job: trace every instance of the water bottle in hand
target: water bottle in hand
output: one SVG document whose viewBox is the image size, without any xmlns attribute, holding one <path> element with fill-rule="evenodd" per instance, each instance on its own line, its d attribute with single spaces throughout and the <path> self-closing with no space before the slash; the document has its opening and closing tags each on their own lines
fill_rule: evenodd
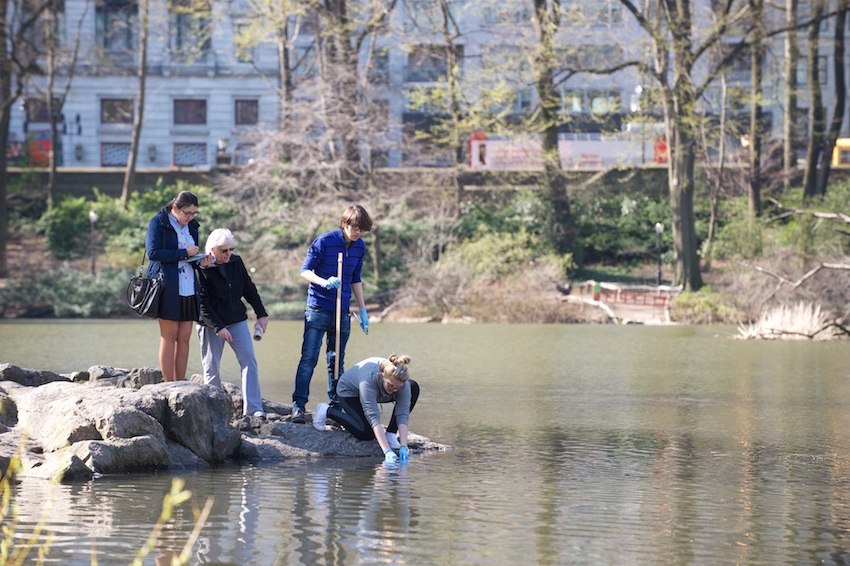
<svg viewBox="0 0 850 566">
<path fill-rule="evenodd" d="M 258 322 L 256 322 L 254 328 L 253 338 L 255 341 L 259 341 L 262 339 L 264 332 L 263 326 Z"/>
</svg>

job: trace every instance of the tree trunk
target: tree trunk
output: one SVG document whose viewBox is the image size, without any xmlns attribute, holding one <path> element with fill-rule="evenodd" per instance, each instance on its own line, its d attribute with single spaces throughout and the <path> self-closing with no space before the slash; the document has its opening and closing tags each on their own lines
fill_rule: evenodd
<svg viewBox="0 0 850 566">
<path fill-rule="evenodd" d="M 10 8 L 8 0 L 0 0 L 0 279 L 8 276 L 7 246 L 9 237 L 7 196 L 8 192 L 7 152 L 12 109 L 21 94 L 32 60 L 21 59 L 21 54 L 16 52 L 16 46 L 21 45 L 21 39 L 35 23 L 47 7 L 47 3 L 28 6 L 32 9 L 26 22 L 16 29 L 9 18 L 12 12 L 18 12 L 22 7 L 15 5 Z"/>
<path fill-rule="evenodd" d="M 816 179 L 818 165 L 823 146 L 825 131 L 825 116 L 819 77 L 820 73 L 818 52 L 819 48 L 819 29 L 824 10 L 823 0 L 812 0 L 812 18 L 809 28 L 807 46 L 808 83 L 810 104 L 810 126 L 804 180 L 804 199 L 819 195 Z"/>
<path fill-rule="evenodd" d="M 277 35 L 278 62 L 280 78 L 279 94 L 280 100 L 280 119 L 279 126 L 281 131 L 286 131 L 290 126 L 290 116 L 294 86 L 290 65 L 288 43 L 287 29 L 279 29 Z"/>
<path fill-rule="evenodd" d="M 351 24 L 348 17 L 347 0 L 325 0 L 325 11 L 331 23 L 326 31 L 333 35 L 328 40 L 328 69 L 333 76 L 326 77 L 332 93 L 329 97 L 332 106 L 331 119 L 335 121 L 333 129 L 342 145 L 340 159 L 343 185 L 351 189 L 358 183 L 354 173 L 359 167 L 360 160 L 358 144 L 359 100 L 357 85 L 358 65 L 357 54 L 352 47 Z"/>
<path fill-rule="evenodd" d="M 10 113 L 17 97 L 12 94 L 12 82 L 13 78 L 12 63 L 8 49 L 10 45 L 9 29 L 10 23 L 6 16 L 9 12 L 8 0 L 0 0 L 0 279 L 8 276 L 7 248 L 8 238 L 8 212 L 7 203 L 8 181 L 7 167 L 8 165 L 7 152 L 10 122 Z"/>
<path fill-rule="evenodd" d="M 784 177 L 785 190 L 790 189 L 793 172 L 797 166 L 797 160 L 795 148 L 796 124 L 798 118 L 797 107 L 797 62 L 798 58 L 797 33 L 794 27 L 796 23 L 798 0 L 786 0 L 785 6 L 786 10 L 786 18 L 785 22 L 788 29 L 786 33 L 783 65 L 784 81 L 783 155 Z"/>
<path fill-rule="evenodd" d="M 449 142 L 454 159 L 454 165 L 462 165 L 464 161 L 463 146 L 460 133 L 461 114 L 459 100 L 459 82 L 457 74 L 458 65 L 457 52 L 454 42 L 457 31 L 453 32 L 451 28 L 454 24 L 448 0 L 438 0 L 441 14 L 441 29 L 445 51 L 445 57 L 447 73 L 448 97 L 448 110 L 452 125 Z"/>
<path fill-rule="evenodd" d="M 123 184 L 121 200 L 123 208 L 127 209 L 129 201 L 130 192 L 134 185 L 135 173 L 145 105 L 145 92 L 147 71 L 146 67 L 149 19 L 149 0 L 142 0 L 139 2 L 140 20 L 139 57 L 138 75 L 139 81 L 138 108 L 137 106 L 132 133 L 130 151 Z"/>
<path fill-rule="evenodd" d="M 373 274 L 376 281 L 379 281 L 382 274 L 382 252 L 380 235 L 380 231 L 378 225 L 373 225 L 371 232 L 372 236 L 372 247 L 371 245 L 373 260 Z"/>
<path fill-rule="evenodd" d="M 718 169 L 716 182 L 711 186 L 709 196 L 710 214 L 707 237 L 705 245 L 705 269 L 709 270 L 711 265 L 712 255 L 712 246 L 715 233 L 718 213 L 718 204 L 720 188 L 722 186 L 725 162 L 726 123 L 727 115 L 727 98 L 728 84 L 726 74 L 724 71 L 720 76 L 721 84 L 721 99 L 719 133 L 718 162 Z"/>
<path fill-rule="evenodd" d="M 46 12 L 47 18 L 47 29 L 45 38 L 47 45 L 47 88 L 46 98 L 50 128 L 50 140 L 51 144 L 48 156 L 48 179 L 46 189 L 46 202 L 48 211 L 52 209 L 57 165 L 56 152 L 58 144 L 57 119 L 61 113 L 62 104 L 60 100 L 59 108 L 55 108 L 53 96 L 55 76 L 56 56 L 56 39 L 53 30 L 53 19 L 54 13 L 52 9 Z"/>
<path fill-rule="evenodd" d="M 560 22 L 560 16 L 556 9 L 550 11 L 547 0 L 534 0 L 535 29 L 537 36 L 537 42 L 533 66 L 539 101 L 538 126 L 542 131 L 542 149 L 544 164 L 544 198 L 548 205 L 549 215 L 547 222 L 550 233 L 549 238 L 554 248 L 560 253 L 568 253 L 572 247 L 571 213 L 565 178 L 561 169 L 558 148 L 558 112 L 560 108 L 560 97 L 555 85 L 554 39 Z"/>
<path fill-rule="evenodd" d="M 7 170 L 8 162 L 6 152 L 10 122 L 9 110 L 3 107 L 0 111 L 0 278 L 6 278 L 8 274 L 7 247 L 8 239 L 8 219 L 7 196 L 8 177 Z M 0 103 L 7 101 L 11 91 L 5 78 L 0 75 Z M 0 1 L 0 10 L 4 9 L 5 2 Z M 4 44 L 0 37 L 0 45 Z M 1 67 L 4 60 L 0 60 Z"/>
<path fill-rule="evenodd" d="M 459 173 L 465 162 L 464 153 L 465 145 L 462 140 L 461 126 L 462 116 L 459 99 L 461 90 L 458 75 L 458 64 L 457 49 L 453 41 L 460 33 L 451 11 L 448 0 L 439 0 L 439 5 L 442 18 L 441 27 L 445 49 L 448 91 L 448 109 L 451 122 L 451 130 L 449 136 L 449 144 L 453 155 L 452 186 L 455 193 L 455 213 L 460 215 L 460 206 L 463 196 L 463 188 L 459 180 Z"/>
<path fill-rule="evenodd" d="M 694 197 L 695 139 L 691 131 L 691 124 L 686 122 L 687 118 L 677 116 L 673 117 L 673 130 L 670 159 L 673 163 L 671 169 L 670 193 L 673 227 L 672 232 L 675 256 L 674 285 L 682 285 L 685 290 L 698 291 L 703 285 L 697 251 L 698 247 L 695 228 Z"/>
<path fill-rule="evenodd" d="M 835 95 L 831 121 L 825 147 L 822 153 L 820 168 L 817 181 L 817 194 L 825 196 L 832 163 L 832 155 L 844 121 L 846 100 L 845 62 L 845 29 L 848 6 L 848 0 L 839 0 L 836 18 L 834 52 L 833 60 L 834 66 L 834 91 Z"/>
<path fill-rule="evenodd" d="M 693 46 L 691 4 L 688 0 L 665 0 L 667 12 L 675 18 L 670 24 L 672 39 L 673 84 L 665 98 L 665 112 L 668 132 L 669 164 L 669 186 L 672 216 L 672 232 L 675 259 L 673 285 L 682 285 L 685 290 L 695 291 L 701 288 L 702 284 L 695 227 L 694 201 L 695 179 L 695 148 L 697 127 L 695 89 L 692 72 L 694 61 L 691 50 Z"/>
<path fill-rule="evenodd" d="M 748 195 L 749 223 L 749 229 L 751 236 L 755 228 L 755 219 L 761 214 L 761 162 L 762 134 L 761 130 L 762 86 L 763 71 L 762 64 L 765 50 L 763 12 L 763 0 L 750 0 L 750 6 L 755 24 L 754 34 L 750 52 L 751 74 L 750 150 L 749 155 L 750 179 Z"/>
</svg>

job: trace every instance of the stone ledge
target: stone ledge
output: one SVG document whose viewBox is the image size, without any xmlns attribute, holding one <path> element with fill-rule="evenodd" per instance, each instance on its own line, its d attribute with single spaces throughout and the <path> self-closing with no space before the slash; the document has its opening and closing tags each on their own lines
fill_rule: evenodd
<svg viewBox="0 0 850 566">
<path fill-rule="evenodd" d="M 263 399 L 265 417 L 242 416 L 242 393 L 239 387 L 226 382 L 222 388 L 201 383 L 202 377 L 195 374 L 189 382 L 164 383 L 158 370 L 150 368 L 125 369 L 97 366 L 70 375 L 23 368 L 0 362 L 0 466 L 4 472 L 15 454 L 20 454 L 23 476 L 71 481 L 85 481 L 104 475 L 136 471 L 169 471 L 201 469 L 227 462 L 276 462 L 293 459 L 383 457 L 376 441 L 359 441 L 333 423 L 323 433 L 309 425 L 290 422 L 291 405 Z M 412 454 L 452 449 L 411 433 L 408 443 Z"/>
</svg>

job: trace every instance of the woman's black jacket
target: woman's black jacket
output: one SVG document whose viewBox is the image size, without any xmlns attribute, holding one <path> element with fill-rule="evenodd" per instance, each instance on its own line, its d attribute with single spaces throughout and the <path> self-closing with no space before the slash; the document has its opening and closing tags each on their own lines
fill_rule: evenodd
<svg viewBox="0 0 850 566">
<path fill-rule="evenodd" d="M 197 270 L 200 283 L 199 295 L 200 299 L 201 323 L 218 331 L 230 325 L 247 320 L 247 309 L 241 298 L 244 297 L 252 307 L 257 318 L 265 317 L 267 315 L 256 287 L 250 277 L 240 256 L 233 254 L 227 264 L 216 264 L 207 268 Z"/>
</svg>

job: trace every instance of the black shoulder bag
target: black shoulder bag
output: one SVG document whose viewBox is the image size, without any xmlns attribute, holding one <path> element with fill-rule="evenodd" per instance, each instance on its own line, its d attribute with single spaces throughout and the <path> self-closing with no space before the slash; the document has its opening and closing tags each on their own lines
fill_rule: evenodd
<svg viewBox="0 0 850 566">
<path fill-rule="evenodd" d="M 143 252 L 142 268 L 137 276 L 131 277 L 126 290 L 127 305 L 141 317 L 157 318 L 159 313 L 161 297 L 164 290 L 164 282 L 161 271 L 153 278 L 147 277 L 144 273 L 144 261 L 146 252 Z"/>
</svg>

